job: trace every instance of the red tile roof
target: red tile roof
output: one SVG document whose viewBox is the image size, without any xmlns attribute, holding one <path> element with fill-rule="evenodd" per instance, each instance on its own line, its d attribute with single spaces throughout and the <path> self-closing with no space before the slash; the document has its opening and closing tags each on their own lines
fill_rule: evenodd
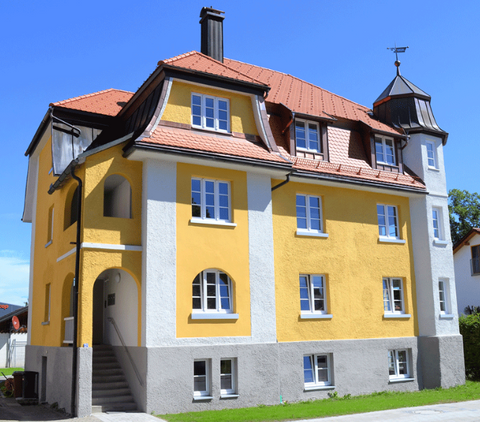
<svg viewBox="0 0 480 422">
<path fill-rule="evenodd" d="M 131 92 L 114 89 L 105 90 L 61 101 L 49 104 L 54 106 L 77 110 L 110 116 L 116 116 L 122 108 L 130 99 L 134 94 Z"/>
</svg>

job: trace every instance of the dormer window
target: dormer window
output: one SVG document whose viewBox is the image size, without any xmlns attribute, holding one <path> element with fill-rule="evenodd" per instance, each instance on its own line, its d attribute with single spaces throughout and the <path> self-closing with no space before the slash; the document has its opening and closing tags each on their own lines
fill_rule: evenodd
<svg viewBox="0 0 480 422">
<path fill-rule="evenodd" d="M 215 97 L 196 93 L 192 93 L 191 101 L 192 123 L 192 127 L 197 128 L 206 129 L 223 132 L 230 132 L 229 122 L 230 120 L 229 111 L 229 100 L 224 98 Z"/>
<path fill-rule="evenodd" d="M 295 124 L 295 132 L 296 146 L 297 150 L 307 151 L 315 153 L 321 153 L 322 151 L 320 139 L 320 130 L 318 122 L 296 119 Z"/>
<path fill-rule="evenodd" d="M 397 166 L 396 160 L 395 153 L 395 143 L 393 139 L 376 136 L 375 138 L 375 142 L 376 160 L 377 164 L 392 166 Z"/>
</svg>

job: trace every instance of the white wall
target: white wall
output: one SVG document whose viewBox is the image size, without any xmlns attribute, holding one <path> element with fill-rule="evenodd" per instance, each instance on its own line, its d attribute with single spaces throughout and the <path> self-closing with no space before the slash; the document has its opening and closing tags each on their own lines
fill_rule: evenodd
<svg viewBox="0 0 480 422">
<path fill-rule="evenodd" d="M 476 234 L 469 242 L 469 245 L 464 245 L 454 254 L 455 280 L 457 293 L 458 311 L 459 315 L 463 313 L 466 306 L 480 306 L 480 275 L 472 276 L 470 264 L 471 256 L 471 247 L 480 244 L 480 235 Z"/>
<path fill-rule="evenodd" d="M 25 347 L 27 343 L 27 333 L 16 333 L 10 334 L 6 333 L 2 333 L 0 336 L 0 367 L 18 367 L 25 368 Z M 8 351 L 9 347 L 13 344 L 14 341 L 16 348 L 12 348 L 11 353 L 9 361 L 7 361 Z"/>
</svg>

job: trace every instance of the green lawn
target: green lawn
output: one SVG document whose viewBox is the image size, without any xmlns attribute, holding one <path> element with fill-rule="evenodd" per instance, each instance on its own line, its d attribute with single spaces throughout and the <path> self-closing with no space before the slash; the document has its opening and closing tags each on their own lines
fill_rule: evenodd
<svg viewBox="0 0 480 422">
<path fill-rule="evenodd" d="M 416 392 L 380 392 L 367 395 L 350 397 L 342 397 L 280 405 L 270 406 L 260 405 L 256 407 L 227 410 L 209 411 L 159 415 L 158 416 L 170 422 L 221 422 L 225 421 L 238 422 L 284 421 L 289 420 L 315 418 L 392 409 L 397 408 L 466 401 L 480 399 L 480 382 L 467 381 L 465 385 L 444 389 L 424 390 Z"/>
<path fill-rule="evenodd" d="M 0 368 L 0 380 L 4 379 L 2 373 L 8 376 L 12 374 L 16 371 L 23 371 L 23 368 Z"/>
</svg>

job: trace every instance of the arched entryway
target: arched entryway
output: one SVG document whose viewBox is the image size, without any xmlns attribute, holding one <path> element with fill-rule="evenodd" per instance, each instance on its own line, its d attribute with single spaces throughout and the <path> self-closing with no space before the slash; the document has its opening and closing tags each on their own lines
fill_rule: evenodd
<svg viewBox="0 0 480 422">
<path fill-rule="evenodd" d="M 138 346 L 138 291 L 137 284 L 131 275 L 127 272 L 121 269 L 114 268 L 103 271 L 96 279 L 93 290 L 93 345 L 108 344 L 114 346 L 118 346 L 122 345 L 121 338 L 126 346 Z"/>
</svg>

